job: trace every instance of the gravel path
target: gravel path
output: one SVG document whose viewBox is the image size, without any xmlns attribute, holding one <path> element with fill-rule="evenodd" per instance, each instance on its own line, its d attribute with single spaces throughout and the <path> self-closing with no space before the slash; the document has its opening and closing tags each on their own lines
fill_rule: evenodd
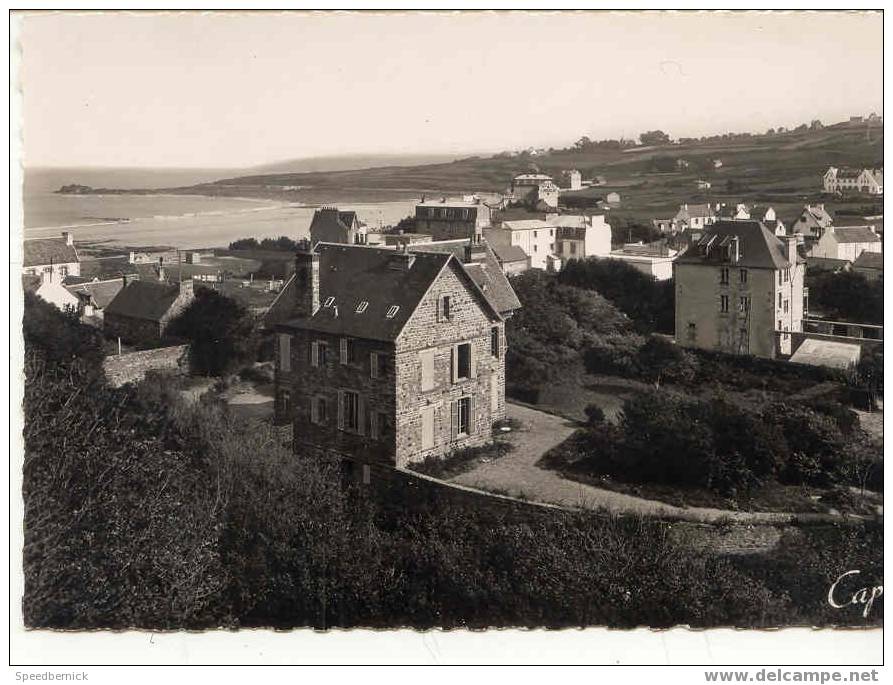
<svg viewBox="0 0 893 685">
<path fill-rule="evenodd" d="M 507 403 L 507 415 L 523 425 L 508 435 L 508 439 L 516 446 L 514 450 L 497 461 L 481 465 L 450 480 L 458 484 L 517 497 L 569 507 L 606 510 L 610 512 L 672 518 L 703 523 L 713 523 L 725 521 L 758 524 L 786 523 L 792 520 L 840 521 L 842 517 L 825 514 L 798 514 L 767 512 L 743 512 L 702 507 L 680 507 L 599 488 L 566 479 L 552 471 L 538 467 L 536 463 L 545 452 L 564 441 L 573 433 L 577 426 L 569 420 L 524 406 Z"/>
</svg>

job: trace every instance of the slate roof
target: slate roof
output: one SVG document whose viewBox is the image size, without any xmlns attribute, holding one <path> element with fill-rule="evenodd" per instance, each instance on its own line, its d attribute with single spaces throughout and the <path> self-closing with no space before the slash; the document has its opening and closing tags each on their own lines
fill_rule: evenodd
<svg viewBox="0 0 893 685">
<path fill-rule="evenodd" d="M 542 230 L 552 228 L 554 227 L 545 221 L 537 219 L 527 219 L 523 220 L 503 221 L 503 228 L 507 230 Z"/>
<path fill-rule="evenodd" d="M 409 252 L 409 256 L 413 261 L 410 269 L 395 268 L 391 265 L 397 260 L 406 258 L 401 252 L 391 249 L 329 243 L 318 243 L 315 249 L 319 254 L 320 268 L 319 273 L 320 307 L 312 317 L 287 321 L 284 326 L 308 329 L 330 334 L 386 341 L 395 341 L 424 296 L 443 270 L 451 263 L 479 295 L 480 300 L 496 319 L 502 318 L 452 253 L 432 252 Z M 397 310 L 392 318 L 387 317 L 388 310 L 396 306 Z M 356 312 L 361 302 L 369 303 L 362 312 Z M 332 297 L 330 307 L 324 305 Z"/>
<path fill-rule="evenodd" d="M 503 315 L 520 308 L 521 304 L 502 269 L 493 248 L 485 241 L 483 245 L 486 249 L 486 256 L 479 261 L 464 263 L 465 247 L 469 244 L 468 240 L 438 241 L 410 246 L 410 252 L 449 252 L 457 258 L 490 302 L 493 307 Z M 527 256 L 520 247 L 515 246 L 521 253 L 521 259 L 526 260 Z"/>
<path fill-rule="evenodd" d="M 105 309 L 105 315 L 112 314 L 132 318 L 153 321 L 160 321 L 179 295 L 179 286 L 162 283 L 137 280 L 128 283 L 126 287 L 121 289 Z"/>
<path fill-rule="evenodd" d="M 690 217 L 695 218 L 695 217 L 704 218 L 715 216 L 715 213 L 709 204 L 690 204 L 686 207 L 681 207 L 677 216 L 681 214 L 686 214 Z"/>
<path fill-rule="evenodd" d="M 883 254 L 873 252 L 863 251 L 853 263 L 854 267 L 870 269 L 883 270 Z"/>
<path fill-rule="evenodd" d="M 63 264 L 79 262 L 77 251 L 73 245 L 68 245 L 65 238 L 44 238 L 38 239 L 25 240 L 23 244 L 23 267 L 30 267 L 54 264 Z"/>
<path fill-rule="evenodd" d="M 807 270 L 831 271 L 846 270 L 851 266 L 849 260 L 821 257 L 806 256 Z"/>
<path fill-rule="evenodd" d="M 867 226 L 841 226 L 833 228 L 833 236 L 838 243 L 867 243 L 880 242 L 881 238 Z"/>
<path fill-rule="evenodd" d="M 715 262 L 714 254 L 719 255 L 718 245 L 727 237 L 738 237 L 741 257 L 735 265 L 745 267 L 778 269 L 792 266 L 787 258 L 785 244 L 760 222 L 753 220 L 738 220 L 734 221 L 719 221 L 705 228 L 700 242 L 703 243 L 711 237 L 715 236 L 714 246 L 718 249 L 712 250 L 709 258 L 700 253 L 699 244 L 694 244 L 676 261 L 680 264 L 703 264 Z"/>
<path fill-rule="evenodd" d="M 320 208 L 315 211 L 310 228 L 311 235 L 320 230 L 326 231 L 332 228 L 342 231 L 348 231 L 355 223 L 359 224 L 355 211 L 349 210 L 342 211 L 335 208 Z"/>
<path fill-rule="evenodd" d="M 854 344 L 806 338 L 790 358 L 789 362 L 842 369 L 846 369 L 858 363 L 861 351 L 859 344 Z"/>
<path fill-rule="evenodd" d="M 98 281 L 65 286 L 73 294 L 81 298 L 88 297 L 97 308 L 104 309 L 111 303 L 124 286 L 124 279 L 115 279 L 111 280 Z"/>
<path fill-rule="evenodd" d="M 130 264 L 128 256 L 124 255 L 105 258 L 95 258 L 83 259 L 80 263 L 80 268 L 81 276 L 90 280 L 94 278 L 106 279 L 123 274 L 128 274 L 139 273 L 136 265 Z"/>
<path fill-rule="evenodd" d="M 848 168 L 839 168 L 837 172 L 837 178 L 847 178 L 854 179 L 859 177 L 864 169 Z"/>
<path fill-rule="evenodd" d="M 497 258 L 500 263 L 508 263 L 522 261 L 526 261 L 528 257 L 527 255 L 521 247 L 516 245 L 494 245 L 492 248 Z"/>
</svg>

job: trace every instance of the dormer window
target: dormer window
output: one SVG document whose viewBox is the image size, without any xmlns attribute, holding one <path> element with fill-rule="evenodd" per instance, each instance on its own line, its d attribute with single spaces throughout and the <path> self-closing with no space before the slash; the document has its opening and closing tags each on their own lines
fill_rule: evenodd
<svg viewBox="0 0 893 685">
<path fill-rule="evenodd" d="M 355 312 L 360 314 L 365 312 L 368 306 L 368 301 L 363 301 L 358 304 L 358 305 Z"/>
<path fill-rule="evenodd" d="M 393 319 L 396 315 L 399 310 L 399 306 L 393 305 L 388 310 L 386 314 L 386 318 L 389 319 Z"/>
<path fill-rule="evenodd" d="M 335 298 L 331 296 L 324 301 L 324 307 L 328 308 L 332 306 L 335 302 Z"/>
</svg>

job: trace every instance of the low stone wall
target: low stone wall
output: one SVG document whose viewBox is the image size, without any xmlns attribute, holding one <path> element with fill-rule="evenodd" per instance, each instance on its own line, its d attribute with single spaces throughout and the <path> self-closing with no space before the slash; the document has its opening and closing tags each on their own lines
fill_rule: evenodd
<svg viewBox="0 0 893 685">
<path fill-rule="evenodd" d="M 105 374 L 109 384 L 115 387 L 140 380 L 145 376 L 146 372 L 164 370 L 178 371 L 185 369 L 188 345 L 178 345 L 110 356 L 106 357 L 103 363 Z"/>
</svg>

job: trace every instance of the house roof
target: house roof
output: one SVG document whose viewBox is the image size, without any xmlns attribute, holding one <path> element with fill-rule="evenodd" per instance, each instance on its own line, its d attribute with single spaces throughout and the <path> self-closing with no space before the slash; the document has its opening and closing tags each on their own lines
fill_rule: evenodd
<svg viewBox="0 0 893 685">
<path fill-rule="evenodd" d="M 466 209 L 475 208 L 481 205 L 483 201 L 469 201 L 462 198 L 442 198 L 444 199 L 427 200 L 417 203 L 415 207 L 420 207 L 461 208 Z"/>
<path fill-rule="evenodd" d="M 861 350 L 859 345 L 834 341 L 806 338 L 790 358 L 790 362 L 844 369 L 854 365 L 859 361 Z"/>
<path fill-rule="evenodd" d="M 863 251 L 853 263 L 854 267 L 879 270 L 883 271 L 883 254 L 873 252 Z"/>
<path fill-rule="evenodd" d="M 90 258 L 81 260 L 80 265 L 81 276 L 91 280 L 95 278 L 105 279 L 124 274 L 138 273 L 138 269 L 136 265 L 130 263 L 127 255 L 99 258 Z"/>
<path fill-rule="evenodd" d="M 832 234 L 837 243 L 868 243 L 881 242 L 880 237 L 867 226 L 840 226 L 832 228 Z"/>
<path fill-rule="evenodd" d="M 111 314 L 132 318 L 154 321 L 160 321 L 170 308 L 180 293 L 178 285 L 170 285 L 163 283 L 137 280 L 128 283 L 126 287 L 122 288 L 110 303 L 105 308 L 106 315 Z"/>
<path fill-rule="evenodd" d="M 97 281 L 70 285 L 66 285 L 66 289 L 73 294 L 79 297 L 86 297 L 90 298 L 95 306 L 101 309 L 105 309 L 117 295 L 124 286 L 124 279 L 111 279 L 113 280 Z"/>
<path fill-rule="evenodd" d="M 850 268 L 850 260 L 821 257 L 806 256 L 806 260 L 807 268 L 811 270 L 831 271 L 844 270 Z"/>
<path fill-rule="evenodd" d="M 344 231 L 350 230 L 355 224 L 360 225 L 355 211 L 349 210 L 342 211 L 336 208 L 324 207 L 316 210 L 313 217 L 310 228 L 311 235 L 320 230 L 329 230 L 334 229 Z"/>
<path fill-rule="evenodd" d="M 36 275 L 24 274 L 23 273 L 22 278 L 23 291 L 28 292 L 35 293 L 40 286 L 41 282 L 41 277 Z"/>
<path fill-rule="evenodd" d="M 709 256 L 704 256 L 698 246 L 706 244 L 713 237 L 713 245 L 718 247 L 727 238 L 738 237 L 740 258 L 736 265 L 757 268 L 788 268 L 792 264 L 787 260 L 786 245 L 761 222 L 754 220 L 737 220 L 733 221 L 719 221 L 707 227 L 704 231 L 700 242 L 689 248 L 677 261 L 681 264 L 701 264 L 714 262 L 713 254 L 719 255 L 720 251 L 711 252 Z"/>
<path fill-rule="evenodd" d="M 548 229 L 554 227 L 542 219 L 525 219 L 523 220 L 517 220 L 503 221 L 503 229 L 516 231 L 517 230 L 525 230 Z"/>
<path fill-rule="evenodd" d="M 38 239 L 25 240 L 23 244 L 23 267 L 30 267 L 54 264 L 62 264 L 79 262 L 77 251 L 73 245 L 68 245 L 65 238 L 42 238 Z"/>
<path fill-rule="evenodd" d="M 460 277 L 464 278 L 494 319 L 499 320 L 501 316 L 452 253 L 415 251 L 404 253 L 392 249 L 329 243 L 320 243 L 314 248 L 319 255 L 319 285 L 320 307 L 311 317 L 289 320 L 283 326 L 301 328 L 337 335 L 388 341 L 396 340 L 428 290 L 445 268 L 455 268 Z M 393 268 L 394 261 L 408 258 L 412 260 L 410 268 Z M 368 303 L 361 313 L 356 310 L 362 302 Z M 397 308 L 392 317 L 386 315 L 393 307 Z"/>
<path fill-rule="evenodd" d="M 687 204 L 689 205 L 680 207 L 679 213 L 686 213 L 690 217 L 711 217 L 715 215 L 713 210 L 709 204 Z"/>
<path fill-rule="evenodd" d="M 457 258 L 496 310 L 505 314 L 520 308 L 521 304 L 500 266 L 500 262 L 492 248 L 484 240 L 483 245 L 486 250 L 486 255 L 480 260 L 468 263 L 464 262 L 465 247 L 469 244 L 469 240 L 463 240 L 440 241 L 410 246 L 410 252 L 450 252 Z M 515 246 L 521 253 L 521 259 L 526 260 L 527 256 L 520 247 Z"/>
<path fill-rule="evenodd" d="M 497 258 L 500 263 L 508 263 L 528 260 L 528 256 L 520 246 L 514 245 L 494 245 L 492 248 Z"/>
<path fill-rule="evenodd" d="M 839 168 L 837 172 L 837 178 L 858 178 L 863 171 L 863 169 L 849 168 Z"/>
</svg>

